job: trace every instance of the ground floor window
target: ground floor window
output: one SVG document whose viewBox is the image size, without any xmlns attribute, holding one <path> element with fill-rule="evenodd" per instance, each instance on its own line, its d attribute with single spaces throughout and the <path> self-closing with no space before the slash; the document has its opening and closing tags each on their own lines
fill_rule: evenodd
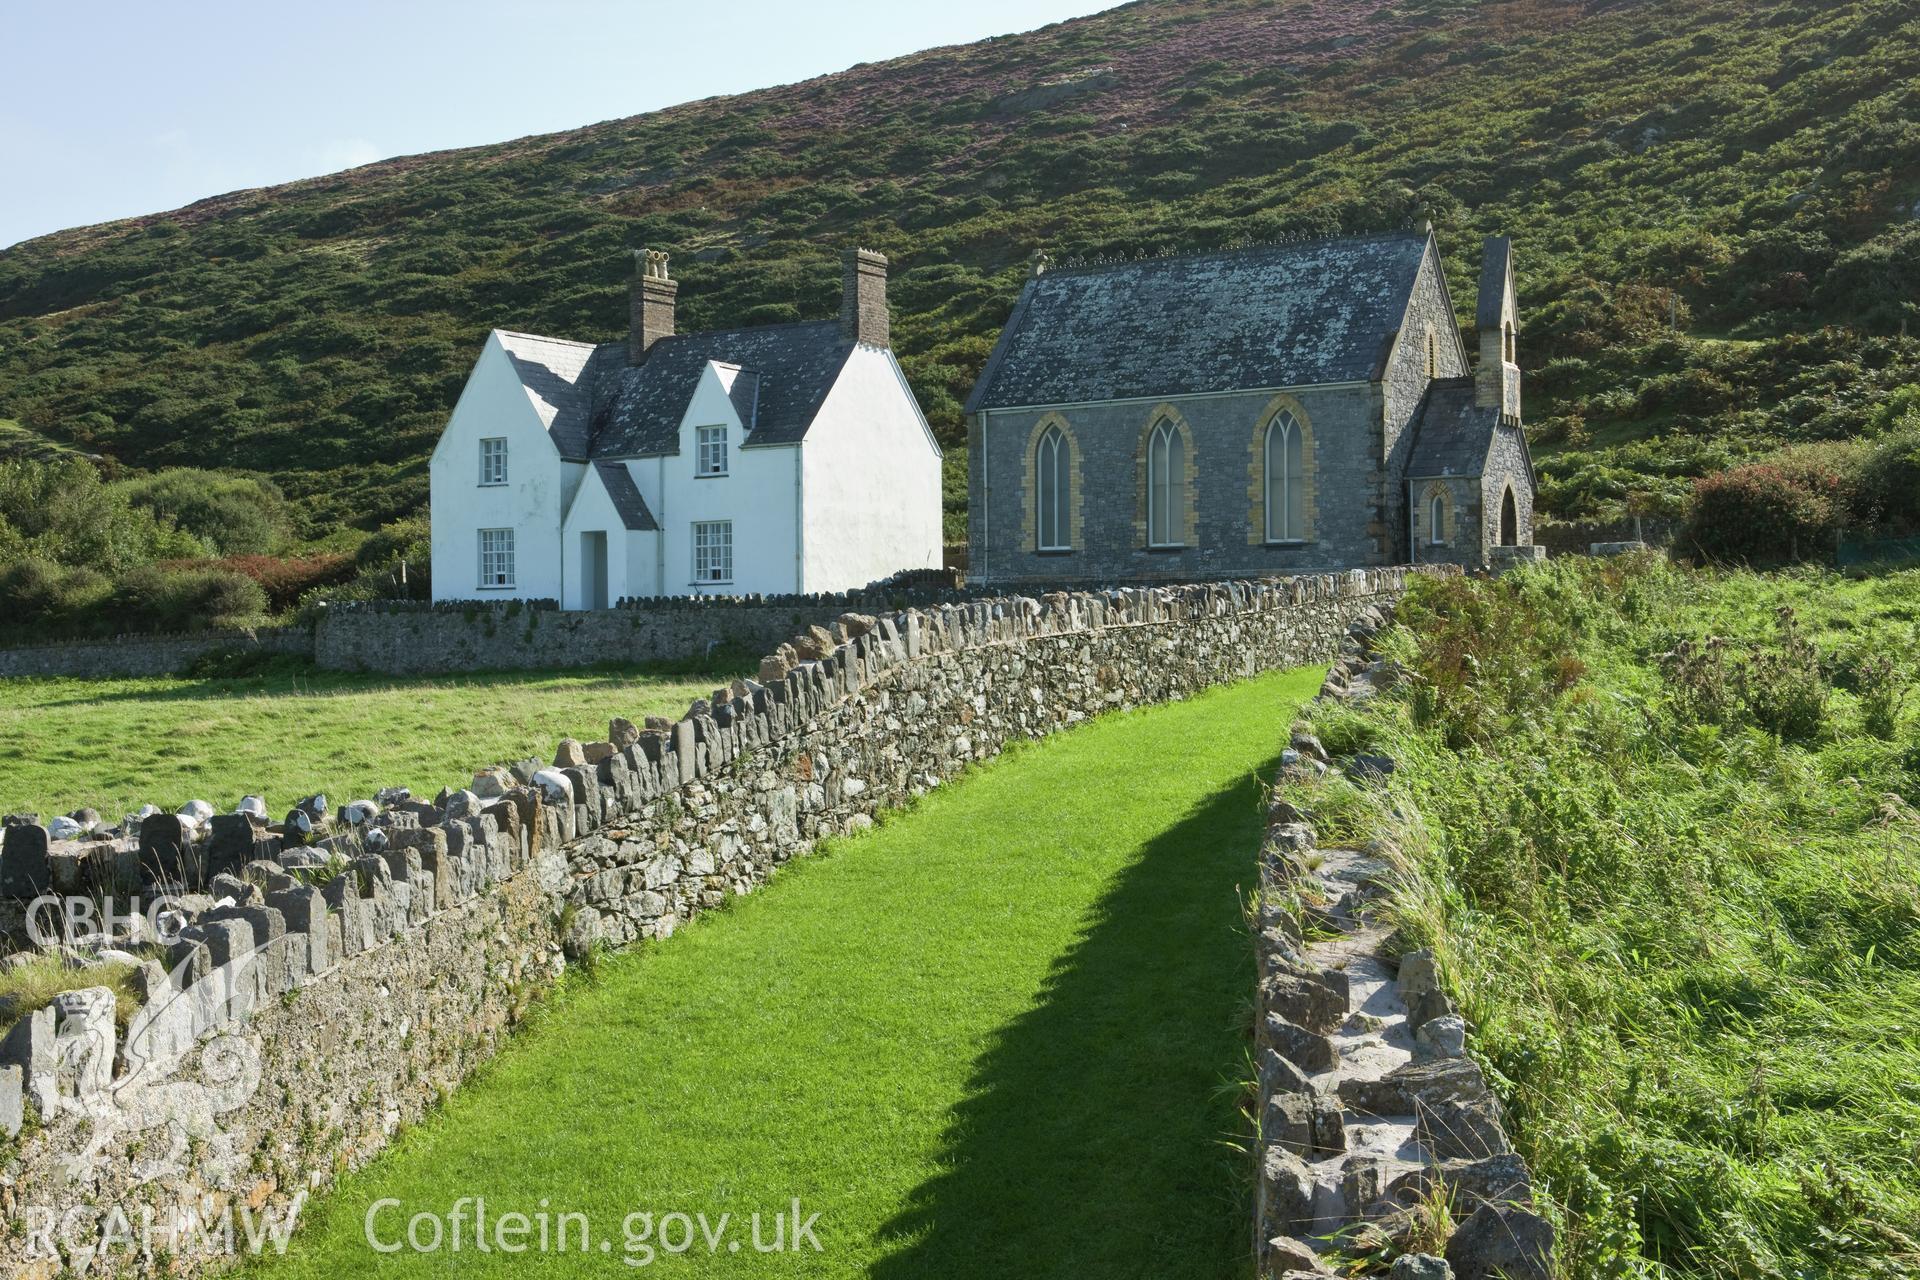
<svg viewBox="0 0 1920 1280">
<path fill-rule="evenodd" d="M 479 529 L 479 587 L 483 589 L 512 588 L 515 584 L 514 545 L 515 530 L 509 529 Z"/>
<path fill-rule="evenodd" d="M 1446 512 L 1445 499 L 1443 495 L 1436 493 L 1429 500 L 1429 542 L 1438 545 L 1446 542 L 1445 516 Z"/>
<path fill-rule="evenodd" d="M 730 583 L 733 577 L 731 521 L 711 521 L 693 523 L 694 567 L 694 579 L 696 583 Z"/>
</svg>

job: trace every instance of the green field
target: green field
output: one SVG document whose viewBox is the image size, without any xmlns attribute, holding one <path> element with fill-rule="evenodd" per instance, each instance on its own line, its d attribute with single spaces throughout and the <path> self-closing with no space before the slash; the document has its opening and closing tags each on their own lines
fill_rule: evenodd
<svg viewBox="0 0 1920 1280">
<path fill-rule="evenodd" d="M 1612 562 L 1570 560 L 1502 579 L 1418 584 L 1385 642 L 1410 675 L 1363 713 L 1323 707 L 1314 720 L 1329 749 L 1382 748 L 1397 760 L 1388 807 L 1338 784 L 1307 800 L 1346 835 L 1384 834 L 1402 850 L 1408 886 L 1397 901 L 1410 942 L 1436 945 L 1475 1034 L 1472 1044 L 1508 1105 L 1516 1143 L 1563 1217 L 1564 1276 L 1853 1277 L 1914 1275 L 1920 1257 L 1920 698 L 1911 695 L 1920 643 L 1920 571 L 1852 581 L 1825 572 L 1699 574 L 1647 558 Z"/>
<path fill-rule="evenodd" d="M 248 793 L 264 795 L 270 811 L 281 812 L 302 796 L 324 790 L 337 804 L 397 784 L 431 797 L 444 785 L 465 785 L 476 767 L 533 756 L 549 761 L 560 736 L 601 739 L 611 716 L 683 715 L 693 698 L 705 696 L 737 674 L 731 671 L 669 676 L 636 670 L 500 674 L 420 679 L 351 675 L 284 666 L 273 674 L 243 678 L 3 679 L 0 686 L 0 811 L 51 814 L 91 805 L 111 821 L 149 801 L 168 809 L 199 797 L 225 811 Z"/>
<path fill-rule="evenodd" d="M 1237 1083 L 1246 1077 L 1253 962 L 1239 912 L 1263 821 L 1262 789 L 1295 709 L 1319 684 L 1318 669 L 1258 679 L 1172 706 L 1106 717 L 1052 740 L 1021 746 L 858 838 L 834 841 L 763 890 L 662 943 L 602 961 L 596 978 L 562 991 L 505 1051 L 438 1113 L 312 1210 L 287 1259 L 259 1269 L 276 1276 L 621 1275 L 628 1213 L 730 1215 L 740 1251 L 658 1258 L 665 1274 L 914 1277 L 1242 1277 L 1247 1269 L 1248 1194 Z M 394 1197 L 375 1222 L 384 1242 L 421 1211 L 444 1216 L 461 1196 L 484 1196 L 490 1213 L 584 1212 L 595 1230 L 588 1251 L 536 1258 L 499 1253 L 373 1254 L 362 1233 L 370 1205 Z M 760 1255 L 750 1248 L 749 1215 L 785 1209 L 799 1197 L 822 1250 Z"/>
</svg>

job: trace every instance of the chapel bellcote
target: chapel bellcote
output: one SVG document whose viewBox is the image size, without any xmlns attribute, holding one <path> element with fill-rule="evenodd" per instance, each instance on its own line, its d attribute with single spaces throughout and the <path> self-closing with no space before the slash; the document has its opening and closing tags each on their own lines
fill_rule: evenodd
<svg viewBox="0 0 1920 1280">
<path fill-rule="evenodd" d="M 1518 423 L 1521 417 L 1520 380 L 1516 350 L 1518 323 L 1511 243 L 1507 237 L 1487 237 L 1485 244 L 1477 307 L 1480 355 L 1475 377 L 1477 406 L 1497 410 L 1503 420 Z"/>
</svg>

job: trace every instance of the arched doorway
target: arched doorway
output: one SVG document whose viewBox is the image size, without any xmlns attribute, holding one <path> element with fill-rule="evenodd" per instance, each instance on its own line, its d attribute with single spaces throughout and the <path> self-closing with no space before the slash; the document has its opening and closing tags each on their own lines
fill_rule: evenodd
<svg viewBox="0 0 1920 1280">
<path fill-rule="evenodd" d="M 1503 546 L 1517 546 L 1517 507 L 1513 490 L 1510 486 L 1505 489 L 1501 508 L 1499 534 L 1499 544 Z"/>
</svg>

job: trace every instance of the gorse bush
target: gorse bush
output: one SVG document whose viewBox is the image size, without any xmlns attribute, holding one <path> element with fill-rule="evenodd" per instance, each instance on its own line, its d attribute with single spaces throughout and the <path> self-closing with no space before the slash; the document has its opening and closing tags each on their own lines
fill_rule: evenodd
<svg viewBox="0 0 1920 1280">
<path fill-rule="evenodd" d="M 1920 601 L 1920 571 L 1855 581 L 1807 570 L 1775 575 L 1678 569 L 1650 556 L 1561 562 L 1500 577 L 1416 583 L 1384 643 L 1408 675 L 1379 697 L 1313 718 L 1339 734 L 1357 714 L 1398 765 L 1371 811 L 1402 823 L 1406 886 L 1397 896 L 1409 941 L 1436 945 L 1476 1032 L 1471 1043 L 1508 1106 L 1515 1140 L 1562 1215 L 1565 1276 L 1897 1276 L 1911 1269 L 1920 1203 L 1920 1094 L 1913 1091 L 1913 1027 L 1920 1026 L 1920 723 L 1901 696 Z"/>
</svg>

